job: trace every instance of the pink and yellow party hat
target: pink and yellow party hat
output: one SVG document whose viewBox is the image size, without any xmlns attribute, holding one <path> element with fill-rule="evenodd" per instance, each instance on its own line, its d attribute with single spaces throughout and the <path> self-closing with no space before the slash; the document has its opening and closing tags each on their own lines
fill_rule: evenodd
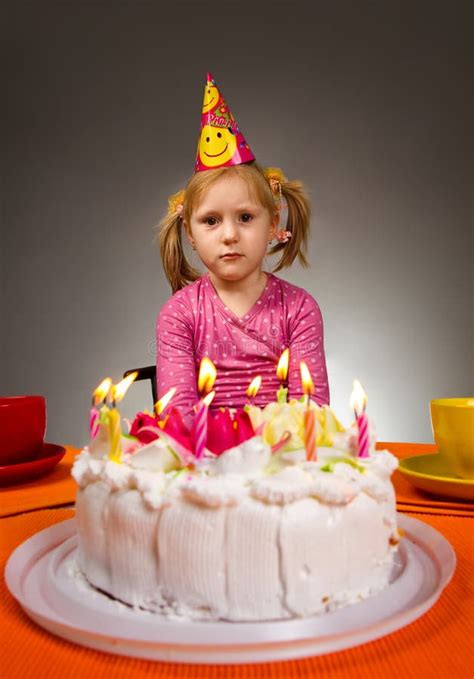
<svg viewBox="0 0 474 679">
<path fill-rule="evenodd" d="M 205 87 L 201 118 L 201 127 L 195 165 L 195 172 L 241 164 L 253 161 L 255 157 L 252 152 L 238 126 L 233 115 L 210 73 L 208 73 Z"/>
</svg>

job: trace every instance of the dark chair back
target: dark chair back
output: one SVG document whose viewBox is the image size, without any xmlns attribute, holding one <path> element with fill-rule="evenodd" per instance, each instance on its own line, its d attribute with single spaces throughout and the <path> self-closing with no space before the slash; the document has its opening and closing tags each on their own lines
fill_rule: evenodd
<svg viewBox="0 0 474 679">
<path fill-rule="evenodd" d="M 139 368 L 135 368 L 127 370 L 123 375 L 124 378 L 133 372 L 137 372 L 138 374 L 135 381 L 150 380 L 153 402 L 154 405 L 158 400 L 156 384 L 156 366 L 152 365 Z"/>
</svg>

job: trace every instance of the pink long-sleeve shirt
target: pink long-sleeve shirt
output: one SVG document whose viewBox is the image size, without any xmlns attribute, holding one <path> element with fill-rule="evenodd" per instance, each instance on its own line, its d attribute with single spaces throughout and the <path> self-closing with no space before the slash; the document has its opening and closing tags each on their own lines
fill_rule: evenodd
<svg viewBox="0 0 474 679">
<path fill-rule="evenodd" d="M 220 298 L 207 273 L 174 294 L 161 309 L 157 322 L 157 391 L 160 398 L 173 386 L 177 388 L 172 404 L 181 410 L 189 424 L 190 408 L 198 401 L 197 380 L 201 358 L 208 356 L 217 368 L 217 377 L 213 388 L 216 393 L 211 405 L 211 411 L 223 407 L 242 407 L 247 402 L 246 389 L 253 378 L 260 374 L 262 378 L 261 387 L 252 402 L 259 407 L 276 399 L 276 392 L 280 384 L 276 374 L 277 363 L 284 348 L 290 348 L 290 360 L 288 378 L 284 385 L 288 387 L 288 398 L 299 398 L 303 393 L 299 365 L 301 360 L 306 361 L 316 388 L 312 398 L 320 404 L 329 404 L 329 390 L 323 340 L 323 322 L 320 309 L 316 301 L 307 291 L 268 272 L 266 286 L 259 298 L 243 317 L 236 316 Z"/>
</svg>

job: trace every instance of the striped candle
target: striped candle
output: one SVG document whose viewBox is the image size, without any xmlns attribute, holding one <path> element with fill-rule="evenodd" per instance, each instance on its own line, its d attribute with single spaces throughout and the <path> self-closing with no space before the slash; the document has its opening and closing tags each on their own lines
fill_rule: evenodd
<svg viewBox="0 0 474 679">
<path fill-rule="evenodd" d="M 203 357 L 200 364 L 198 379 L 198 391 L 200 394 L 207 393 L 207 395 L 203 398 L 194 406 L 195 414 L 193 426 L 194 450 L 194 455 L 197 460 L 202 459 L 206 445 L 207 440 L 208 420 L 208 408 L 214 397 L 215 392 L 211 390 L 216 379 L 217 372 L 214 363 L 207 357 Z"/>
<path fill-rule="evenodd" d="M 307 365 L 304 361 L 300 361 L 300 369 L 303 392 L 306 396 L 306 409 L 304 413 L 304 439 L 307 461 L 316 461 L 317 456 L 316 449 L 316 439 L 317 435 L 316 430 L 316 423 L 315 412 L 310 407 L 310 397 L 314 392 L 315 389 L 311 374 Z"/>
<path fill-rule="evenodd" d="M 366 413 L 367 398 L 366 394 L 358 380 L 354 380 L 352 394 L 351 392 L 350 403 L 351 408 L 354 412 L 358 434 L 358 457 L 365 458 L 369 457 L 369 450 L 370 446 L 369 435 L 369 426 L 368 417 Z"/>
<path fill-rule="evenodd" d="M 197 460 L 202 459 L 207 441 L 208 419 L 208 408 L 216 392 L 212 391 L 203 399 L 198 402 L 194 423 L 194 436 L 195 456 Z"/>
<path fill-rule="evenodd" d="M 369 457 L 369 428 L 368 417 L 364 409 L 361 414 L 357 417 L 358 437 L 358 457 L 363 458 Z"/>
<path fill-rule="evenodd" d="M 304 413 L 304 430 L 305 434 L 304 438 L 306 453 L 306 457 L 307 461 L 316 461 L 316 423 L 314 410 L 310 410 L 308 406 Z"/>
<path fill-rule="evenodd" d="M 90 410 L 89 421 L 89 428 L 91 439 L 95 439 L 99 431 L 100 427 L 100 418 L 98 410 L 94 407 Z"/>
</svg>

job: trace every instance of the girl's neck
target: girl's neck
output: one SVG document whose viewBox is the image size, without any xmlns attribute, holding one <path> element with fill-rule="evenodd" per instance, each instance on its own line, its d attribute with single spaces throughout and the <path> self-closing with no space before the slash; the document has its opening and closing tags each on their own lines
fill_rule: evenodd
<svg viewBox="0 0 474 679">
<path fill-rule="evenodd" d="M 263 290 L 268 279 L 268 274 L 261 270 L 256 270 L 241 280 L 235 281 L 228 281 L 224 279 L 217 278 L 212 272 L 208 271 L 207 275 L 208 275 L 214 287 L 218 293 L 229 293 L 243 295 L 253 292 L 257 289 L 261 288 Z"/>
</svg>

